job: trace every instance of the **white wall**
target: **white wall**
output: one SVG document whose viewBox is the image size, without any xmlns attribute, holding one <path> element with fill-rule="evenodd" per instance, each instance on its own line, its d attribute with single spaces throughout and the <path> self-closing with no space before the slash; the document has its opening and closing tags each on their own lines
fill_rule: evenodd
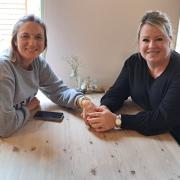
<svg viewBox="0 0 180 180">
<path fill-rule="evenodd" d="M 44 0 L 44 18 L 48 31 L 48 44 L 47 59 L 58 76 L 62 77 L 65 82 L 70 85 L 69 77 L 70 69 L 67 63 L 62 59 L 65 57 L 74 55 L 79 57 L 81 64 L 80 73 L 82 77 L 90 76 L 98 80 L 99 84 L 107 88 L 112 84 L 118 75 L 126 58 L 137 50 L 136 43 L 136 34 L 140 19 L 147 10 L 157 9 L 166 12 L 169 16 L 172 22 L 174 30 L 174 36 L 176 37 L 177 28 L 180 15 L 180 0 L 124 0 L 126 1 L 118 0 Z"/>
</svg>

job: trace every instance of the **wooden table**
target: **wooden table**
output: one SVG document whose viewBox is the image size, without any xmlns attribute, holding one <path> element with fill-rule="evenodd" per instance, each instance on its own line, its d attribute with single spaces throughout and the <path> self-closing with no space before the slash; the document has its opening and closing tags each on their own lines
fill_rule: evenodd
<svg viewBox="0 0 180 180">
<path fill-rule="evenodd" d="M 39 121 L 34 120 L 29 122 L 18 132 L 11 137 L 2 139 L 0 139 L 0 180 L 92 180 L 175 180 L 180 180 L 180 147 L 172 137 L 168 134 L 158 135 L 159 136 L 146 137 L 132 131 L 112 131 L 104 133 L 96 133 L 88 129 L 77 112 L 67 111 L 58 107 L 41 95 L 40 96 L 43 109 L 54 111 L 63 111 L 65 115 L 64 121 L 61 123 L 55 123 Z M 139 110 L 129 103 L 124 107 L 123 111 L 133 113 Z M 90 95 L 94 102 L 98 102 L 102 94 Z"/>
</svg>

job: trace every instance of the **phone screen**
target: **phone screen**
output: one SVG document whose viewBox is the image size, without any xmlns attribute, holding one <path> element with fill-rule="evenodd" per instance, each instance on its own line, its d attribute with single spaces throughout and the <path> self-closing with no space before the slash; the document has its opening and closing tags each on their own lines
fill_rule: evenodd
<svg viewBox="0 0 180 180">
<path fill-rule="evenodd" d="M 34 119 L 47 121 L 56 122 L 62 122 L 63 118 L 64 118 L 64 114 L 61 112 L 57 112 L 43 111 L 39 111 L 34 115 Z"/>
</svg>

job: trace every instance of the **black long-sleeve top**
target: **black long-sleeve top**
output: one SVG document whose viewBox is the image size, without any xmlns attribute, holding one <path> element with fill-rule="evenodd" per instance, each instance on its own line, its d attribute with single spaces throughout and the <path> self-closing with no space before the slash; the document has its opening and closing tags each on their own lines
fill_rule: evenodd
<svg viewBox="0 0 180 180">
<path fill-rule="evenodd" d="M 135 103 L 145 110 L 134 115 L 121 114 L 122 124 L 121 128 L 135 130 L 145 135 L 154 135 L 163 133 L 167 132 L 171 132 L 176 138 L 180 143 L 180 54 L 172 50 L 171 54 L 170 61 L 166 69 L 159 77 L 155 79 L 150 75 L 147 64 L 145 60 L 139 53 L 135 54 L 126 60 L 121 72 L 113 85 L 106 93 L 101 100 L 101 104 L 107 106 L 113 113 L 122 107 L 124 101 L 130 96 Z"/>
</svg>

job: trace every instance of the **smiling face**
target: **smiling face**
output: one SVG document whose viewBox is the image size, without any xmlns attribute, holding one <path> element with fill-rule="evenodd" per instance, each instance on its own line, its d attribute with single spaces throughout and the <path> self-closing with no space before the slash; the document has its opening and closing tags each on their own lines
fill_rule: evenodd
<svg viewBox="0 0 180 180">
<path fill-rule="evenodd" d="M 141 29 L 139 39 L 139 50 L 144 59 L 148 62 L 146 63 L 154 64 L 158 64 L 163 63 L 163 61 L 169 60 L 170 52 L 170 50 L 171 38 L 170 38 L 161 31 L 159 27 L 153 26 L 149 24 L 144 24 Z"/>
<path fill-rule="evenodd" d="M 45 43 L 44 30 L 41 26 L 35 22 L 32 22 L 31 21 L 24 23 L 19 29 L 17 35 L 17 39 L 15 43 L 16 47 L 18 52 L 21 57 L 21 61 L 24 61 L 24 65 L 25 63 L 27 66 L 32 63 L 32 61 L 42 53 L 45 47 Z"/>
</svg>

